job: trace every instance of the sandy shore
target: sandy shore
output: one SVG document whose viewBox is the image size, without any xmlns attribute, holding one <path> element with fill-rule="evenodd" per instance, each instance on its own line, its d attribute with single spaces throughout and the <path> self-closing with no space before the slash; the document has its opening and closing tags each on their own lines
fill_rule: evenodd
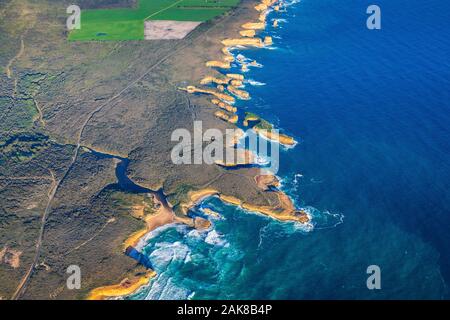
<svg viewBox="0 0 450 320">
<path fill-rule="evenodd" d="M 202 229 L 209 227 L 209 226 L 205 221 L 199 220 L 195 221 L 187 217 L 185 219 L 176 216 L 172 209 L 165 200 L 160 198 L 160 195 L 154 193 L 154 202 L 158 207 L 155 213 L 140 217 L 145 223 L 145 228 L 137 231 L 125 240 L 123 244 L 123 248 L 124 252 L 131 247 L 135 248 L 143 237 L 150 232 L 165 225 L 175 223 L 183 223 Z M 123 280 L 118 284 L 96 288 L 91 291 L 86 299 L 91 300 L 102 300 L 129 295 L 135 292 L 144 285 L 148 284 L 151 279 L 156 276 L 156 272 L 152 270 L 148 269 L 144 275 L 128 277 Z M 141 211 L 139 206 L 135 206 L 131 209 L 136 216 L 136 210 Z"/>
<path fill-rule="evenodd" d="M 114 298 L 121 297 L 135 293 L 138 289 L 147 284 L 148 284 L 151 279 L 157 275 L 153 270 L 148 270 L 144 275 L 140 276 L 135 276 L 127 278 L 123 280 L 118 284 L 96 288 L 89 293 L 87 300 L 104 300 L 110 298 Z"/>
</svg>

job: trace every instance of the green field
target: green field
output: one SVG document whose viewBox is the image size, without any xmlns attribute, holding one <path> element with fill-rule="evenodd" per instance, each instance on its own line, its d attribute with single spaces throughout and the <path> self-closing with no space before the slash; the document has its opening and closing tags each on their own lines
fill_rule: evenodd
<svg viewBox="0 0 450 320">
<path fill-rule="evenodd" d="M 229 10 L 234 6 L 238 4 L 239 0 L 139 0 L 137 8 L 109 9 L 81 10 L 81 29 L 71 31 L 69 35 L 69 41 L 110 40 L 144 40 L 144 20 L 167 20 L 190 21 L 207 21 Z"/>
</svg>

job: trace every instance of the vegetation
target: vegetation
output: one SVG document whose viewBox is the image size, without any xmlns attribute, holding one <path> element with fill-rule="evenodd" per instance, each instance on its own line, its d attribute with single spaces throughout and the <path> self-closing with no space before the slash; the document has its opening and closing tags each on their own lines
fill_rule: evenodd
<svg viewBox="0 0 450 320">
<path fill-rule="evenodd" d="M 255 114 L 250 112 L 246 112 L 244 121 L 248 122 L 249 126 L 258 129 L 270 131 L 273 129 L 273 125 L 259 116 Z"/>
<path fill-rule="evenodd" d="M 69 40 L 73 41 L 92 40 L 140 40 L 144 39 L 144 20 L 167 20 L 190 21 L 206 21 L 224 13 L 239 2 L 238 0 L 217 0 L 213 1 L 203 0 L 139 0 L 136 8 L 90 9 L 84 11 L 82 7 L 81 18 L 81 29 L 72 31 L 69 35 Z"/>
</svg>

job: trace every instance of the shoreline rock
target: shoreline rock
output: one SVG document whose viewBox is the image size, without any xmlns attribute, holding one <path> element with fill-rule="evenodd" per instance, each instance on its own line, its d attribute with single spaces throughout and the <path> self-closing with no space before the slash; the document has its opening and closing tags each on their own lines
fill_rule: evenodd
<svg viewBox="0 0 450 320">
<path fill-rule="evenodd" d="M 148 284 L 151 279 L 156 276 L 156 272 L 152 270 L 148 270 L 144 275 L 131 277 L 131 279 L 127 277 L 118 284 L 107 286 L 99 287 L 92 290 L 88 295 L 87 300 L 105 300 L 109 298 L 121 297 L 129 295 L 134 293 L 138 290 L 143 286 Z"/>
</svg>

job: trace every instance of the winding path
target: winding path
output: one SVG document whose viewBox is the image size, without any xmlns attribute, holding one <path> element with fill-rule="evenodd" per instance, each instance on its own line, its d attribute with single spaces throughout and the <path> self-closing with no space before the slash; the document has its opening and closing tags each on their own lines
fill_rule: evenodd
<svg viewBox="0 0 450 320">
<path fill-rule="evenodd" d="M 21 57 L 25 50 L 24 39 L 23 34 L 21 37 L 20 44 L 21 44 L 19 52 L 14 57 L 10 59 L 5 69 L 6 70 L 6 74 L 9 79 L 11 79 L 12 73 L 11 68 L 14 62 Z"/>
</svg>

